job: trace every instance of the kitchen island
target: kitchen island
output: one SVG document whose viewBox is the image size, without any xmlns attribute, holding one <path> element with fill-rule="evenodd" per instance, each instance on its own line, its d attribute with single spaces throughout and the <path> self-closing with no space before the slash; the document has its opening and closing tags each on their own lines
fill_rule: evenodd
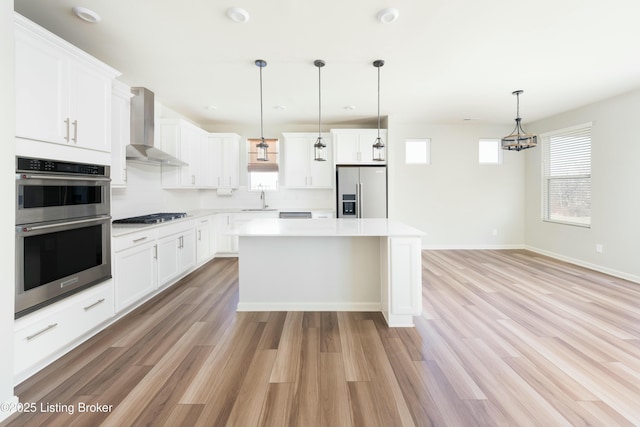
<svg viewBox="0 0 640 427">
<path fill-rule="evenodd" d="M 390 327 L 413 327 L 413 316 L 420 315 L 422 310 L 421 269 L 421 231 L 396 221 L 385 219 L 256 219 L 233 231 L 239 238 L 239 296 L 238 311 L 381 311 Z"/>
</svg>

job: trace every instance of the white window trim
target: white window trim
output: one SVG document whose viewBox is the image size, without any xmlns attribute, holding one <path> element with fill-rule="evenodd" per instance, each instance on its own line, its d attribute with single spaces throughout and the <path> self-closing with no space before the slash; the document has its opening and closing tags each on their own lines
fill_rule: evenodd
<svg viewBox="0 0 640 427">
<path fill-rule="evenodd" d="M 585 224 L 577 222 L 559 220 L 547 218 L 545 210 L 546 203 L 545 198 L 546 193 L 544 187 L 546 185 L 545 168 L 545 152 L 543 151 L 540 164 L 541 182 L 540 202 L 541 216 L 543 222 L 573 226 L 583 228 L 591 228 L 592 219 L 591 215 L 589 224 Z M 588 127 L 593 129 L 593 122 L 587 122 L 575 125 L 547 132 L 539 134 L 541 148 L 545 150 L 544 144 L 545 139 L 551 136 L 563 133 L 567 133 Z M 591 149 L 593 146 L 593 141 L 591 138 Z M 590 178 L 592 178 L 592 173 L 590 173 Z"/>
</svg>

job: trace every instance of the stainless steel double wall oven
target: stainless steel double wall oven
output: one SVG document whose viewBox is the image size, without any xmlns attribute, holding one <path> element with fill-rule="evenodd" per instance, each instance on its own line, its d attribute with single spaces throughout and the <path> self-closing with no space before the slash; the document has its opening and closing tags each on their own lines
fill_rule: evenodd
<svg viewBox="0 0 640 427">
<path fill-rule="evenodd" d="M 110 241 L 111 235 L 109 166 L 84 164 L 22 157 L 16 157 L 16 275 L 15 314 L 16 318 L 86 288 L 99 283 L 111 277 Z"/>
</svg>

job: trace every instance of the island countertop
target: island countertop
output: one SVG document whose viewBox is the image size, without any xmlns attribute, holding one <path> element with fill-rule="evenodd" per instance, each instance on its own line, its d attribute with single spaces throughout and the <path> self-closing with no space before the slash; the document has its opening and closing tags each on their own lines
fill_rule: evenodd
<svg viewBox="0 0 640 427">
<path fill-rule="evenodd" d="M 417 229 L 397 221 L 388 219 L 345 219 L 341 218 L 335 219 L 282 219 L 267 218 L 263 219 L 255 219 L 242 226 L 230 231 L 230 233 L 242 237 L 399 237 L 408 236 L 415 237 L 424 235 L 425 233 Z"/>
</svg>

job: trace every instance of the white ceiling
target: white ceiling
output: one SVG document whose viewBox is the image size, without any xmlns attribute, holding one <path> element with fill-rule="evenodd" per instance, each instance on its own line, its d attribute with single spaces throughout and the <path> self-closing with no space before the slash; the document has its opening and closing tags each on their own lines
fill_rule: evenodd
<svg viewBox="0 0 640 427">
<path fill-rule="evenodd" d="M 327 64 L 322 70 L 322 122 L 335 124 L 375 119 L 377 112 L 377 72 L 371 61 L 382 58 L 387 63 L 381 70 L 381 115 L 397 115 L 400 120 L 425 123 L 461 123 L 468 117 L 484 123 L 511 123 L 515 115 L 515 97 L 510 93 L 518 88 L 525 91 L 520 100 L 521 115 L 526 123 L 640 87 L 640 56 L 637 52 L 640 35 L 640 0 L 233 0 L 226 2 L 211 0 L 34 0 L 15 0 L 15 10 L 121 71 L 123 82 L 152 89 L 160 102 L 212 130 L 218 124 L 247 124 L 259 122 L 259 69 L 253 64 L 256 58 L 269 62 L 264 71 L 264 123 L 314 124 L 318 119 L 318 71 L 312 61 L 323 58 Z M 76 5 L 90 8 L 102 17 L 100 24 L 90 24 L 77 19 L 70 9 Z M 241 25 L 226 17 L 227 8 L 237 6 L 248 10 L 251 20 Z M 396 22 L 385 24 L 376 21 L 377 12 L 386 7 L 394 7 L 401 13 Z M 356 110 L 344 109 L 351 104 Z"/>
</svg>

